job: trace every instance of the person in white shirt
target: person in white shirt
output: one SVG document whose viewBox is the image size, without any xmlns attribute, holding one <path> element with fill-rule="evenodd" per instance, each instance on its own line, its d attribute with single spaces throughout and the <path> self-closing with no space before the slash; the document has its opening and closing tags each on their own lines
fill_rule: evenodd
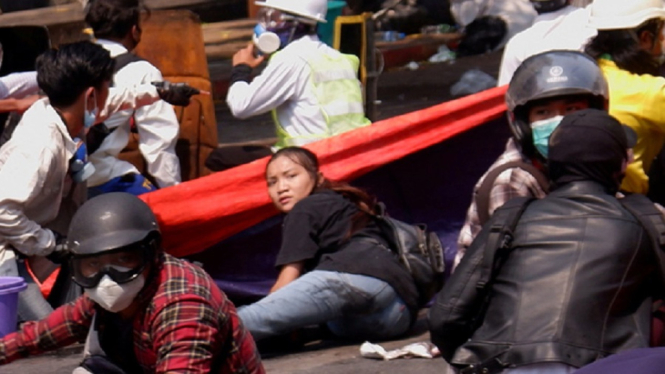
<svg viewBox="0 0 665 374">
<path fill-rule="evenodd" d="M 509 83 L 514 72 L 526 58 L 544 52 L 554 50 L 572 50 L 583 51 L 586 43 L 597 34 L 596 30 L 589 26 L 590 8 L 580 8 L 570 5 L 570 0 L 531 0 L 539 14 L 532 26 L 511 38 L 504 50 L 498 80 L 498 87 Z"/>
<path fill-rule="evenodd" d="M 135 86 L 130 89 L 109 89 L 114 63 L 107 50 L 89 41 L 62 45 L 58 49 L 46 52 L 36 60 L 38 85 L 48 96 L 35 102 L 24 114 L 9 140 L 0 149 L 0 276 L 22 276 L 28 281 L 28 289 L 20 293 L 18 308 L 20 320 L 40 320 L 52 311 L 26 268 L 25 257 L 44 256 L 56 263 L 63 262 L 66 256 L 63 245 L 64 239 L 59 233 L 66 233 L 75 210 L 85 201 L 85 183 L 75 183 L 78 179 L 73 165 L 86 132 L 94 124 L 102 121 L 115 112 L 152 104 L 161 98 L 183 106 L 195 92 L 191 87 L 160 82 L 156 88 L 153 84 Z"/>
<path fill-rule="evenodd" d="M 533 7 L 528 0 L 451 0 L 450 9 L 455 20 L 461 27 L 466 27 L 476 20 L 489 16 L 498 17 L 505 21 L 507 29 L 502 41 L 497 45 L 495 49 L 501 48 L 515 35 L 531 26 L 536 18 L 537 14 Z"/>
<path fill-rule="evenodd" d="M 359 60 L 356 56 L 343 54 L 320 41 L 316 34 L 316 23 L 326 22 L 327 0 L 268 0 L 256 4 L 263 7 L 259 13 L 259 23 L 255 29 L 255 42 L 261 52 L 255 51 L 255 45 L 251 44 L 234 55 L 231 83 L 227 96 L 227 103 L 234 117 L 242 119 L 272 111 L 278 139 L 273 149 L 280 149 L 287 146 L 299 146 L 371 124 L 365 116 L 361 84 L 358 78 Z M 225 160 L 224 153 L 229 148 L 218 148 L 206 161 L 206 166 L 212 170 L 220 170 L 251 161 L 251 156 L 245 159 Z M 263 72 L 252 80 L 251 73 L 271 52 L 269 63 Z M 267 149 L 262 153 L 256 153 L 257 158 L 271 153 Z"/>
<path fill-rule="evenodd" d="M 114 62 L 106 50 L 89 42 L 81 42 L 60 46 L 59 50 L 49 50 L 37 59 L 38 85 L 48 97 L 39 100 L 26 111 L 10 139 L 0 149 L 0 276 L 14 276 L 25 274 L 24 263 L 17 264 L 17 257 L 36 256 L 46 256 L 59 263 L 62 259 L 62 236 L 57 233 L 66 230 L 72 210 L 63 208 L 62 201 L 83 198 L 69 171 L 70 163 L 79 145 L 75 139 L 84 135 L 84 127 L 90 126 L 115 111 L 155 102 L 160 98 L 156 88 L 151 85 L 138 87 L 132 91 L 126 90 L 117 95 L 109 95 L 109 86 Z M 19 313 L 22 320 L 34 320 L 44 318 L 52 309 L 41 295 L 38 288 L 29 286 L 28 290 L 22 292 L 19 296 Z"/>
<path fill-rule="evenodd" d="M 95 140 L 88 139 L 91 163 L 95 166 L 95 172 L 88 181 L 89 192 L 90 196 L 108 192 L 127 192 L 137 195 L 160 188 L 176 185 L 181 181 L 179 160 L 175 152 L 175 148 L 179 133 L 179 123 L 172 107 L 163 100 L 136 110 L 124 111 L 113 115 L 103 123 L 108 131 L 91 133 L 97 135 Z M 113 87 L 127 87 L 163 80 L 161 72 L 152 64 L 133 55 L 127 55 L 140 43 L 141 33 L 140 22 L 141 8 L 138 0 L 96 0 L 88 3 L 85 20 L 90 25 L 99 44 L 111 53 L 112 57 L 116 58 L 118 64 L 113 79 Z M 127 145 L 132 131 L 138 131 L 139 139 L 139 149 L 147 164 L 147 173 L 156 181 L 156 187 L 145 178 L 134 165 L 117 157 Z"/>
</svg>

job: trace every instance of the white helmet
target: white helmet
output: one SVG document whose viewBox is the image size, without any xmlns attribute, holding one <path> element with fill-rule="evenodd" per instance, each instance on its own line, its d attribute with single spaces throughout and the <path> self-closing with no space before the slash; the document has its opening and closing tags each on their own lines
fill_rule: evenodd
<svg viewBox="0 0 665 374">
<path fill-rule="evenodd" d="M 265 1 L 256 1 L 255 3 L 257 6 L 273 8 L 287 13 L 302 17 L 308 20 L 316 22 L 326 23 L 326 17 L 328 5 L 328 0 L 267 0 Z"/>
<path fill-rule="evenodd" d="M 663 0 L 594 0 L 591 6 L 590 26 L 600 30 L 632 29 L 640 25 L 650 19 L 659 18 L 665 18 L 665 9 Z"/>
</svg>

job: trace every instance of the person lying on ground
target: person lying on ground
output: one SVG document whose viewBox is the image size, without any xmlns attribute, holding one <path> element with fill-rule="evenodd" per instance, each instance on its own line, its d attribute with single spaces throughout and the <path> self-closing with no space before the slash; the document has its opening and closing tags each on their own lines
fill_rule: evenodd
<svg viewBox="0 0 665 374">
<path fill-rule="evenodd" d="M 22 258 L 33 256 L 47 256 L 55 262 L 59 262 L 68 225 L 74 212 L 85 199 L 85 187 L 76 171 L 71 167 L 76 158 L 81 141 L 88 128 L 118 110 L 133 108 L 155 102 L 163 96 L 170 99 L 183 97 L 183 90 L 160 89 L 152 85 L 143 85 L 109 94 L 109 87 L 114 61 L 105 49 L 88 42 L 61 45 L 58 50 L 49 50 L 37 59 L 38 84 L 48 97 L 39 100 L 26 111 L 11 137 L 0 149 L 0 245 L 0 276 L 23 276 L 29 283 L 28 289 L 19 295 L 19 316 L 21 320 L 36 320 L 46 317 L 52 310 L 33 281 Z"/>
<path fill-rule="evenodd" d="M 85 203 L 73 217 L 65 248 L 72 257 L 68 263 L 75 282 L 84 289 L 84 294 L 71 303 L 58 308 L 44 320 L 24 324 L 19 331 L 0 338 L 0 365 L 17 359 L 55 349 L 86 339 L 83 363 L 74 373 L 236 373 L 261 374 L 265 372 L 252 337 L 238 318 L 235 308 L 206 272 L 197 266 L 163 253 L 161 245 L 161 234 L 154 214 L 143 200 L 129 193 L 115 192 L 98 196 Z"/>
<path fill-rule="evenodd" d="M 492 240 L 497 225 L 504 225 L 513 218 L 502 214 L 510 210 L 500 208 L 479 234 L 431 308 L 429 318 L 432 340 L 440 349 L 445 360 L 461 372 L 484 373 L 522 373 L 561 374 L 569 373 L 600 358 L 630 349 L 648 347 L 653 300 L 665 296 L 665 283 L 661 270 L 665 264 L 659 240 L 651 235 L 665 224 L 663 214 L 643 195 L 632 195 L 649 210 L 636 213 L 616 197 L 631 157 L 630 148 L 635 145 L 637 135 L 606 112 L 595 109 L 587 109 L 566 115 L 549 139 L 548 166 L 552 190 L 545 198 L 533 200 L 524 210 L 504 246 Z"/>
<path fill-rule="evenodd" d="M 508 119 L 512 135 L 507 142 L 505 151 L 480 179 L 474 187 L 471 204 L 468 209 L 465 221 L 459 236 L 455 266 L 459 263 L 464 254 L 493 212 L 510 199 L 521 196 L 530 196 L 541 198 L 546 195 L 548 183 L 543 173 L 546 169 L 547 143 L 551 133 L 566 114 L 582 109 L 589 108 L 607 110 L 609 96 L 606 82 L 600 69 L 593 59 L 579 52 L 571 51 L 552 51 L 533 56 L 524 61 L 517 70 L 511 81 L 506 94 L 506 102 L 508 109 Z"/>
<path fill-rule="evenodd" d="M 397 337 L 407 332 L 417 317 L 418 307 L 418 294 L 412 277 L 390 249 L 378 226 L 372 218 L 376 202 L 363 191 L 349 185 L 330 181 L 321 174 L 317 158 L 311 151 L 297 147 L 286 147 L 275 153 L 267 164 L 266 177 L 269 194 L 276 208 L 285 214 L 282 232 L 282 243 L 276 262 L 280 274 L 269 295 L 255 303 L 239 308 L 239 316 L 256 340 L 286 334 L 311 325 L 325 324 L 335 336 L 351 339 L 388 339 Z"/>
</svg>

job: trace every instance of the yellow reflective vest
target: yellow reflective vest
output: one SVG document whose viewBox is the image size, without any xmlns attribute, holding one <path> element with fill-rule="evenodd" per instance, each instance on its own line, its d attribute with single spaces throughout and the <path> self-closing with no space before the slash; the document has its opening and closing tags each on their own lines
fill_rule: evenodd
<svg viewBox="0 0 665 374">
<path fill-rule="evenodd" d="M 356 56 L 339 53 L 335 55 L 315 53 L 308 53 L 303 56 L 312 72 L 309 83 L 319 103 L 321 112 L 326 122 L 325 132 L 297 135 L 289 134 L 280 123 L 277 116 L 276 110 L 271 111 L 275 122 L 278 140 L 274 148 L 278 149 L 289 146 L 299 146 L 372 124 L 364 115 L 363 96 L 357 74 L 359 66 L 359 60 Z"/>
</svg>

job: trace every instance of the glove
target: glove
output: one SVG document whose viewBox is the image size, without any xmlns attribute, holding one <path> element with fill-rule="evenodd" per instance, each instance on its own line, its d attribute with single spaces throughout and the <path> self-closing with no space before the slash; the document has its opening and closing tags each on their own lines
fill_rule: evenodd
<svg viewBox="0 0 665 374">
<path fill-rule="evenodd" d="M 189 105 L 191 96 L 200 94 L 199 90 L 190 86 L 185 83 L 172 83 L 168 81 L 163 81 L 161 82 L 152 82 L 153 85 L 157 87 L 157 91 L 161 99 L 173 105 L 181 106 L 185 106 Z"/>
<path fill-rule="evenodd" d="M 50 254 L 46 256 L 47 259 L 56 264 L 61 265 L 67 263 L 70 257 L 70 254 L 66 246 L 66 237 L 54 231 L 52 231 L 54 235 L 56 243 L 54 250 Z"/>
</svg>

